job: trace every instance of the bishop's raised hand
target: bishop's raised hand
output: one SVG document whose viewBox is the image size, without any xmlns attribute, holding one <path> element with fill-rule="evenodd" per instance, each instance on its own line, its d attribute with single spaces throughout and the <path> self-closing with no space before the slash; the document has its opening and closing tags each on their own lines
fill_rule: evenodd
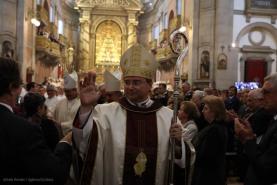
<svg viewBox="0 0 277 185">
<path fill-rule="evenodd" d="M 92 107 L 92 106 L 96 105 L 98 100 L 100 96 L 98 92 L 97 91 L 96 84 L 95 86 L 96 73 L 92 72 L 88 72 L 85 76 L 83 80 L 79 82 L 81 83 L 79 84 L 80 88 L 80 95 L 81 107 L 81 111 L 86 112 L 86 111 L 91 109 Z"/>
</svg>

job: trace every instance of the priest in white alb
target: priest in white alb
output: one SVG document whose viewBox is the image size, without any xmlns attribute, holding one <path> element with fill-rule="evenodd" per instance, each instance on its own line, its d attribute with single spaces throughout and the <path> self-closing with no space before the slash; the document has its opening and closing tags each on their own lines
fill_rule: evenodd
<svg viewBox="0 0 277 185">
<path fill-rule="evenodd" d="M 64 78 L 64 90 L 66 98 L 59 101 L 57 105 L 56 106 L 54 113 L 54 120 L 59 123 L 60 123 L 62 129 L 63 135 L 65 135 L 70 131 L 72 130 L 72 123 L 75 116 L 79 108 L 80 104 L 80 100 L 78 96 L 78 77 L 76 72 L 73 72 L 73 73 L 65 75 Z"/>
</svg>

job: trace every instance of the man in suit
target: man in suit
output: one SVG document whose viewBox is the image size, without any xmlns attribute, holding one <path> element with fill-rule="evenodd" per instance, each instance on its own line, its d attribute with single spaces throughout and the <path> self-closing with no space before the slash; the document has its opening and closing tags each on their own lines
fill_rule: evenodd
<svg viewBox="0 0 277 185">
<path fill-rule="evenodd" d="M 15 115 L 12 108 L 15 105 L 17 96 L 20 94 L 21 88 L 20 86 L 21 82 L 19 68 L 18 64 L 13 60 L 4 58 L 0 58 L 0 116 L 1 120 L 0 127 L 0 184 L 27 184 L 31 183 L 38 184 L 64 184 L 67 178 L 71 162 L 72 151 L 71 144 L 71 135 L 68 135 L 58 143 L 54 152 L 47 146 L 45 139 L 39 127 L 31 124 L 25 120 Z"/>
<path fill-rule="evenodd" d="M 245 185 L 271 185 L 277 183 L 277 178 L 276 174 L 277 168 L 277 72 L 263 79 L 265 80 L 262 90 L 264 97 L 265 105 L 265 109 L 275 115 L 270 122 L 266 131 L 263 135 L 260 141 L 257 140 L 255 135 L 251 127 L 249 122 L 235 119 L 235 129 L 236 133 L 240 139 L 244 144 L 245 152 L 249 160 L 249 164 L 245 180 Z"/>
<path fill-rule="evenodd" d="M 225 103 L 225 106 L 227 110 L 232 110 L 236 112 L 237 113 L 239 109 L 240 105 L 240 102 L 237 96 L 237 88 L 234 86 L 230 86 L 229 89 L 228 94 L 229 92 L 229 97 L 226 99 L 224 103 Z"/>
<path fill-rule="evenodd" d="M 248 120 L 252 128 L 254 133 L 256 134 L 257 138 L 263 135 L 265 132 L 272 117 L 272 114 L 266 110 L 264 108 L 264 100 L 262 90 L 263 89 L 259 88 L 253 90 L 248 93 L 247 101 L 247 105 L 249 109 L 248 113 L 244 115 L 244 117 L 243 118 Z"/>
</svg>

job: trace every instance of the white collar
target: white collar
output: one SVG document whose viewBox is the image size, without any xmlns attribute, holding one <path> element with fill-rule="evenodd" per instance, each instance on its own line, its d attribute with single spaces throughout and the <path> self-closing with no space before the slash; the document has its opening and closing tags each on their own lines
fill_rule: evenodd
<svg viewBox="0 0 277 185">
<path fill-rule="evenodd" d="M 145 100 L 141 102 L 137 103 L 134 103 L 131 101 L 126 97 L 127 101 L 131 104 L 138 107 L 143 108 L 148 108 L 152 105 L 154 101 L 149 98 L 151 97 L 149 97 Z"/>
<path fill-rule="evenodd" d="M 0 105 L 2 105 L 9 109 L 12 113 L 13 111 L 13 110 L 11 106 L 5 103 L 1 102 L 0 101 Z"/>
</svg>

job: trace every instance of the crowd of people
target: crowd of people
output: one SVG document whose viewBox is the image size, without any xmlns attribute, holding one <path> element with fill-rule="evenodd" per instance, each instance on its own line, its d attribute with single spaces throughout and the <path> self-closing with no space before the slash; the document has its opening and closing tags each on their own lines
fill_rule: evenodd
<svg viewBox="0 0 277 185">
<path fill-rule="evenodd" d="M 277 183 L 275 172 L 277 168 L 277 72 L 264 79 L 264 84 L 260 89 L 237 91 L 236 86 L 230 86 L 228 90 L 219 90 L 210 88 L 200 89 L 192 86 L 187 81 L 183 81 L 179 89 L 177 122 L 172 121 L 174 100 L 173 92 L 168 90 L 166 83 L 154 83 L 153 79 L 157 66 L 154 57 L 139 44 L 135 44 L 124 53 L 121 60 L 123 91 L 119 79 L 106 71 L 104 76 L 105 84 L 97 86 L 95 83 L 96 73 L 92 72 L 87 73 L 82 79 L 78 80 L 78 75 L 74 73 L 65 75 L 63 87 L 59 87 L 47 82 L 42 85 L 32 82 L 25 85 L 26 92 L 23 93 L 18 64 L 10 59 L 0 58 L 0 116 L 1 120 L 0 129 L 0 176 L 1 184 L 26 184 L 31 183 L 40 184 L 84 184 L 107 185 L 126 184 L 124 185 L 147 184 L 165 185 L 169 183 L 172 178 L 168 175 L 170 162 L 174 162 L 174 184 L 198 185 L 211 184 L 226 185 L 228 175 L 237 175 L 245 185 L 269 185 Z M 170 148 L 174 141 L 175 145 L 174 157 Z M 234 157 L 229 161 L 230 154 Z"/>
</svg>

